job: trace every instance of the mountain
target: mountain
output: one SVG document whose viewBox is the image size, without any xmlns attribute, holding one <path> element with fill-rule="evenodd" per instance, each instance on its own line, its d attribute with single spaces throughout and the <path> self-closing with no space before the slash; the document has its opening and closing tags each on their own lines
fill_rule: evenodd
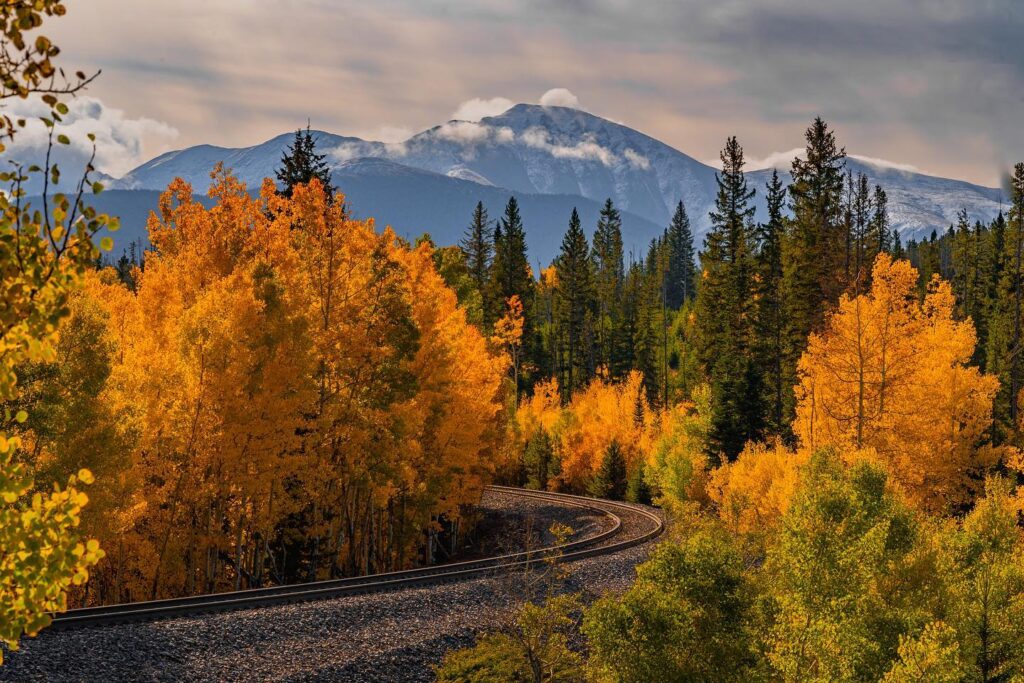
<svg viewBox="0 0 1024 683">
<path fill-rule="evenodd" d="M 596 225 L 601 203 L 576 195 L 528 193 L 509 190 L 403 165 L 383 158 L 359 158 L 340 163 L 332 169 L 332 181 L 346 191 L 346 201 L 357 218 L 374 217 L 378 226 L 391 225 L 399 235 L 411 241 L 427 231 L 435 242 L 442 245 L 455 244 L 462 238 L 476 203 L 482 200 L 492 218 L 500 217 L 510 196 L 516 196 L 524 223 L 528 226 L 530 255 L 535 263 L 547 265 L 557 253 L 573 207 L 577 208 L 582 221 L 588 225 Z M 146 243 L 145 223 L 148 215 L 157 205 L 160 192 L 152 189 L 113 189 L 91 198 L 90 203 L 98 210 L 121 218 L 121 229 L 115 236 L 115 259 L 131 242 Z M 644 254 L 649 241 L 661 233 L 662 226 L 628 211 L 622 211 L 624 247 L 638 256 Z M 203 188 L 208 179 L 177 172 L 197 188 Z M 256 187 L 262 175 L 241 176 L 250 187 Z M 198 198 L 208 205 L 211 201 L 197 191 Z"/>
<path fill-rule="evenodd" d="M 531 260 L 546 266 L 558 251 L 573 208 L 577 208 L 584 224 L 596 225 L 602 203 L 574 194 L 541 194 L 496 187 L 412 167 L 379 158 L 359 158 L 343 162 L 332 169 L 332 181 L 343 189 L 356 217 L 374 217 L 379 225 L 392 225 L 399 234 L 411 240 L 424 232 L 429 232 L 437 244 L 456 244 L 462 237 L 477 201 L 483 201 L 492 220 L 501 216 L 510 194 L 517 198 L 524 224 L 528 231 Z M 639 255 L 645 252 L 648 242 L 664 230 L 661 225 L 628 211 L 622 211 L 625 249 Z"/>
<path fill-rule="evenodd" d="M 416 235 L 429 230 L 439 242 L 451 242 L 466 222 L 473 202 L 483 200 L 495 218 L 509 195 L 514 193 L 526 206 L 553 212 L 549 215 L 533 214 L 526 223 L 534 258 L 546 262 L 554 255 L 572 207 L 577 204 L 585 216 L 608 196 L 628 215 L 626 241 L 639 251 L 666 225 L 677 201 L 685 202 L 698 236 L 706 231 L 715 193 L 715 169 L 641 132 L 577 109 L 520 104 L 499 115 L 476 122 L 450 121 L 421 132 L 400 143 L 384 143 L 314 131 L 318 148 L 328 153 L 334 182 L 362 215 L 375 215 L 380 223 L 392 224 L 400 234 Z M 865 173 L 888 191 L 891 218 L 905 239 L 945 230 L 963 206 L 973 219 L 991 220 L 1001 208 L 1001 190 L 897 169 L 851 156 L 847 164 L 852 171 Z M 293 135 L 289 132 L 250 148 L 232 149 L 202 145 L 162 155 L 140 166 L 113 184 L 121 190 L 158 190 L 179 175 L 201 192 L 208 186 L 211 166 L 221 160 L 253 189 L 273 173 Z M 751 186 L 758 190 L 759 211 L 763 213 L 763 191 L 770 169 L 750 171 Z"/>
</svg>

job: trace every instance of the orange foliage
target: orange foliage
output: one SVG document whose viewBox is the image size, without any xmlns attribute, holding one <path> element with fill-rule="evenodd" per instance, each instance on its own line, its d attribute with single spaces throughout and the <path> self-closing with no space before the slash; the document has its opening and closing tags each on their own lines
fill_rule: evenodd
<svg viewBox="0 0 1024 683">
<path fill-rule="evenodd" d="M 605 453 L 612 442 L 617 442 L 622 449 L 630 472 L 651 449 L 657 430 L 657 416 L 647 405 L 640 372 L 632 371 L 621 383 L 610 383 L 596 378 L 582 391 L 578 392 L 564 409 L 560 406 L 557 382 L 553 380 L 538 384 L 532 397 L 524 401 L 517 414 L 520 432 L 524 442 L 528 441 L 538 427 L 542 427 L 551 434 L 561 469 L 558 479 L 560 487 L 574 491 L 582 491 L 598 468 Z"/>
<path fill-rule="evenodd" d="M 733 531 L 740 533 L 755 533 L 773 528 L 787 510 L 800 483 L 799 469 L 807 460 L 807 452 L 794 453 L 778 442 L 772 445 L 750 443 L 733 463 L 725 463 L 713 472 L 708 489 L 710 497 L 718 507 L 719 515 Z"/>
<path fill-rule="evenodd" d="M 922 306 L 916 298 L 917 271 L 906 261 L 894 261 L 883 253 L 874 264 L 872 291 L 857 297 L 844 296 L 821 334 L 812 334 L 799 366 L 800 382 L 796 389 L 798 403 L 794 431 L 806 449 L 835 444 L 843 450 L 873 449 L 888 464 L 913 501 L 931 510 L 964 502 L 973 496 L 977 473 L 991 465 L 998 455 L 991 447 L 979 446 L 991 421 L 992 401 L 998 387 L 997 379 L 968 365 L 977 339 L 971 320 L 958 321 L 953 318 L 954 299 L 949 284 L 935 277 Z"/>
<path fill-rule="evenodd" d="M 330 202 L 316 181 L 283 198 L 268 180 L 256 199 L 234 178 L 218 168 L 211 193 L 217 204 L 206 209 L 182 180 L 171 183 L 149 225 L 152 244 L 133 293 L 107 275 L 90 279 L 86 296 L 102 307 L 111 369 L 103 389 L 125 455 L 104 483 L 118 493 L 104 501 L 98 526 L 109 557 L 99 569 L 94 598 L 105 601 L 163 597 L 281 581 L 286 543 L 304 559 L 301 579 L 391 569 L 414 563 L 424 533 L 440 516 L 457 517 L 462 506 L 477 499 L 490 475 L 501 407 L 500 386 L 508 361 L 488 350 L 487 340 L 473 327 L 434 268 L 428 246 L 410 251 L 389 230 L 374 232 L 372 221 L 355 221 L 346 214 L 341 197 Z"/>
</svg>

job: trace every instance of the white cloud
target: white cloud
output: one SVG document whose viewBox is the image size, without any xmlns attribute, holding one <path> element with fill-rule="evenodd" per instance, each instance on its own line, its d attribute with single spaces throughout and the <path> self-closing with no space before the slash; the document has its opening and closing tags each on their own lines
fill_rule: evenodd
<svg viewBox="0 0 1024 683">
<path fill-rule="evenodd" d="M 772 168 L 788 170 L 796 157 L 802 158 L 806 155 L 804 148 L 794 148 L 786 151 L 774 152 L 762 158 L 746 156 L 746 166 L 748 170 L 756 170 Z M 704 162 L 716 168 L 721 168 L 721 163 L 720 159 Z"/>
<path fill-rule="evenodd" d="M 345 142 L 330 151 L 330 155 L 339 162 L 345 162 L 358 157 L 365 156 L 365 147 L 362 143 L 354 142 Z"/>
<path fill-rule="evenodd" d="M 101 100 L 83 96 L 66 101 L 69 109 L 56 131 L 69 137 L 71 145 L 58 147 L 58 162 L 72 167 L 62 170 L 73 175 L 79 171 L 74 165 L 85 163 L 92 151 L 92 144 L 87 137 L 91 132 L 95 137 L 96 155 L 94 165 L 98 171 L 116 177 L 121 176 L 142 163 L 168 150 L 179 133 L 175 128 L 163 122 L 148 118 L 129 118 L 123 110 L 105 106 Z M 8 158 L 29 163 L 40 163 L 47 144 L 48 132 L 38 118 L 49 114 L 49 107 L 36 100 L 14 102 L 7 113 L 13 118 L 22 117 L 28 119 L 28 126 L 20 131 L 4 156 Z"/>
<path fill-rule="evenodd" d="M 856 155 L 850 155 L 850 157 L 857 160 L 874 167 L 885 169 L 889 169 L 913 173 L 920 173 L 919 168 L 913 165 L 894 162 L 879 158 L 866 156 Z"/>
<path fill-rule="evenodd" d="M 750 170 L 756 170 L 772 168 L 783 170 L 789 170 L 794 158 L 806 158 L 805 149 L 801 147 L 779 152 L 774 152 L 762 158 L 747 156 L 746 161 L 746 167 Z M 914 173 L 921 173 L 919 169 L 913 165 L 894 162 L 884 159 L 873 157 L 849 154 L 850 158 L 880 169 L 889 169 Z M 704 162 L 716 168 L 721 166 L 720 160 Z"/>
<path fill-rule="evenodd" d="M 355 159 L 365 157 L 400 158 L 408 153 L 407 141 L 409 134 L 399 131 L 392 136 L 375 136 L 379 138 L 384 137 L 398 138 L 402 141 L 381 143 L 380 139 L 373 141 L 350 141 L 342 143 L 333 149 L 329 151 L 329 155 L 338 163 L 343 163 Z"/>
<path fill-rule="evenodd" d="M 478 123 L 466 121 L 452 121 L 437 128 L 437 135 L 443 139 L 467 145 L 473 145 L 492 140 L 504 143 L 511 142 L 514 138 L 514 133 L 511 128 L 490 126 Z"/>
<path fill-rule="evenodd" d="M 580 109 L 580 103 L 577 96 L 567 89 L 563 88 L 553 88 L 544 93 L 540 98 L 539 104 L 543 106 L 553 106 L 566 107 L 576 109 Z"/>
<path fill-rule="evenodd" d="M 637 152 L 631 148 L 627 148 L 623 153 L 623 155 L 630 164 L 636 168 L 647 170 L 650 168 L 650 162 L 645 156 Z"/>
<path fill-rule="evenodd" d="M 539 127 L 533 127 L 526 130 L 521 136 L 522 141 L 528 146 L 540 149 L 545 149 L 550 147 L 549 134 L 546 129 Z"/>
<path fill-rule="evenodd" d="M 472 144 L 485 141 L 490 137 L 490 127 L 477 123 L 465 121 L 454 121 L 443 125 L 438 128 L 437 135 L 443 139 L 466 144 Z"/>
<path fill-rule="evenodd" d="M 571 146 L 551 142 L 549 132 L 541 127 L 532 127 L 523 132 L 520 138 L 525 145 L 548 152 L 554 157 L 581 160 L 596 160 L 607 166 L 612 166 L 619 160 L 615 153 L 595 142 L 591 136 Z"/>
<path fill-rule="evenodd" d="M 504 127 L 492 128 L 492 130 L 495 140 L 502 143 L 509 143 L 513 141 L 515 137 L 514 132 L 510 127 Z"/>
<path fill-rule="evenodd" d="M 505 97 L 495 97 L 490 99 L 476 98 L 462 102 L 451 116 L 451 119 L 470 122 L 477 122 L 485 117 L 501 115 L 515 104 Z"/>
</svg>

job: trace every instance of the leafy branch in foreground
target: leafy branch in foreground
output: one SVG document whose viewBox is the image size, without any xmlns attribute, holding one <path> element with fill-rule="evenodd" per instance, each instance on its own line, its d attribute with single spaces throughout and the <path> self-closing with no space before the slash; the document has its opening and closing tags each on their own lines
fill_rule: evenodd
<svg viewBox="0 0 1024 683">
<path fill-rule="evenodd" d="M 102 229 L 116 230 L 117 222 L 84 205 L 85 190 L 100 191 L 103 187 L 88 180 L 93 167 L 91 158 L 72 194 L 50 194 L 50 185 L 59 183 L 60 171 L 50 160 L 54 144 L 70 144 L 68 137 L 55 131 L 67 109 L 57 96 L 75 93 L 93 79 L 80 73 L 70 81 L 52 63 L 60 50 L 41 34 L 31 42 L 26 34 L 40 27 L 45 16 L 62 16 L 66 10 L 61 2 L 6 2 L 0 9 L 0 100 L 38 95 L 50 108 L 50 115 L 40 120 L 50 132 L 44 165 L 13 165 L 13 170 L 0 173 L 0 182 L 10 189 L 0 196 L 0 404 L 4 405 L 0 414 L 0 642 L 14 650 L 22 633 L 33 635 L 49 623 L 51 613 L 65 608 L 68 587 L 86 582 L 89 568 L 104 556 L 96 540 L 83 541 L 74 530 L 80 523 L 79 513 L 89 499 L 77 486 L 92 483 L 92 474 L 84 468 L 68 478 L 65 488 L 55 483 L 51 491 L 36 490 L 21 451 L 21 438 L 13 431 L 29 417 L 25 411 L 12 409 L 11 404 L 19 396 L 16 368 L 25 363 L 54 359 L 59 324 L 68 314 L 68 300 L 96 259 L 95 235 Z M 44 189 L 40 208 L 28 200 L 24 188 L 32 174 L 42 174 Z M 5 115 L 0 116 L 0 151 L 15 134 L 15 122 Z M 110 249 L 110 237 L 104 237 L 102 247 Z"/>
</svg>

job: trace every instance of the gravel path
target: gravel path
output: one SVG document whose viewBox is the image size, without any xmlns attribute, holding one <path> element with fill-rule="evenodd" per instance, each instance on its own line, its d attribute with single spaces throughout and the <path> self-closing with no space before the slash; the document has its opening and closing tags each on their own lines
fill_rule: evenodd
<svg viewBox="0 0 1024 683">
<path fill-rule="evenodd" d="M 9 654 L 0 671 L 0 681 L 418 681 L 433 681 L 432 667 L 447 650 L 471 644 L 476 633 L 497 625 L 503 612 L 516 603 L 507 578 L 492 577 L 433 587 L 145 623 L 43 633 L 35 639 L 25 640 L 19 652 Z M 645 559 L 653 544 L 649 543 L 622 552 L 572 563 L 566 587 L 593 595 L 625 589 L 634 580 L 636 564 Z M 525 518 L 533 517 L 544 528 L 557 520 L 578 529 L 576 537 L 598 533 L 608 521 L 585 511 L 489 491 L 483 505 L 501 507 Z M 640 515 L 620 514 L 625 534 L 647 527 Z"/>
</svg>

